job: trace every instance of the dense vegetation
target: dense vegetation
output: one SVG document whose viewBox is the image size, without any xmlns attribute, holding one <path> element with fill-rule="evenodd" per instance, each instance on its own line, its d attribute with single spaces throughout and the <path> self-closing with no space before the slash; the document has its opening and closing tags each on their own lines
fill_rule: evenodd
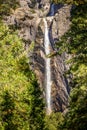
<svg viewBox="0 0 87 130">
<path fill-rule="evenodd" d="M 66 77 L 71 74 L 73 75 L 72 77 L 72 81 L 70 85 L 72 89 L 70 96 L 70 102 L 68 108 L 68 112 L 63 117 L 61 113 L 53 113 L 49 116 L 45 115 L 44 109 L 44 105 L 43 100 L 41 96 L 42 95 L 34 73 L 30 69 L 30 67 L 26 52 L 24 49 L 24 45 L 21 39 L 17 37 L 17 32 L 13 32 L 13 30 L 9 29 L 9 27 L 0 22 L 0 130 L 86 130 L 87 128 L 87 80 L 86 82 L 87 74 L 87 20 L 87 4 L 86 0 L 66 0 L 68 1 L 60 0 L 53 0 L 51 1 L 56 3 L 61 2 L 65 3 L 66 2 L 70 4 L 76 4 L 76 7 L 72 10 L 72 14 L 71 21 L 72 22 L 70 30 L 62 37 L 60 43 L 59 41 L 57 45 L 58 49 L 60 46 L 60 51 L 57 53 L 61 54 L 64 51 L 71 55 L 71 59 L 69 61 L 65 61 L 70 64 L 71 64 L 70 70 L 66 73 Z M 0 0 L 0 18 L 5 15 L 9 15 L 11 8 L 15 9 L 18 5 L 18 1 L 14 0 L 15 1 L 9 0 Z"/>
<path fill-rule="evenodd" d="M 17 34 L 12 32 L 7 26 L 0 23 L 0 130 L 4 130 L 2 129 L 9 130 L 21 130 L 19 129 L 26 130 L 32 130 L 40 129 L 44 127 L 44 123 L 43 119 L 44 115 L 43 106 L 43 102 L 41 97 L 41 93 L 38 86 L 37 81 L 33 72 L 29 69 L 28 60 L 26 56 L 27 55 L 24 49 L 24 47 L 22 41 L 18 38 Z"/>
<path fill-rule="evenodd" d="M 68 74 L 72 74 L 73 75 L 72 80 L 72 85 L 71 83 L 72 90 L 70 95 L 70 99 L 69 110 L 66 116 L 65 117 L 65 121 L 62 129 L 65 128 L 65 130 L 86 130 L 87 128 L 87 109 L 87 79 L 86 81 L 87 75 L 87 36 L 87 10 L 86 12 L 87 6 L 87 1 L 85 4 L 85 2 L 82 4 L 80 4 L 72 10 L 72 19 L 71 17 L 72 24 L 70 29 L 62 38 L 60 43 L 58 43 L 59 46 L 61 51 L 59 52 L 65 51 L 69 54 L 71 55 L 71 59 L 68 61 L 67 62 L 71 64 L 70 70 L 69 70 Z M 79 2 L 81 2 L 80 0 Z"/>
</svg>

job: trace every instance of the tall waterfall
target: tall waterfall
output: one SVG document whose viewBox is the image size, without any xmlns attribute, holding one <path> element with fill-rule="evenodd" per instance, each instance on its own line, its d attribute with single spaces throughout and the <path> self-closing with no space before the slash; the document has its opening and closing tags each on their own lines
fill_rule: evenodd
<svg viewBox="0 0 87 130">
<path fill-rule="evenodd" d="M 45 79 L 46 89 L 46 95 L 47 109 L 47 113 L 50 114 L 51 112 L 51 69 L 50 58 L 45 57 L 47 58 L 45 60 L 46 68 L 45 66 L 46 70 L 45 68 L 46 75 Z M 44 18 L 45 32 L 44 37 L 44 41 L 45 53 L 46 55 L 50 54 L 50 44 L 48 32 L 48 28 L 46 19 Z"/>
</svg>

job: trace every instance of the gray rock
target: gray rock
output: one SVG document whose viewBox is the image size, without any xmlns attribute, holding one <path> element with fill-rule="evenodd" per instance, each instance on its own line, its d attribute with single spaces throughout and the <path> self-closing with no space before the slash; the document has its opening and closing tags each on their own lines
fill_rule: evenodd
<svg viewBox="0 0 87 130">
<path fill-rule="evenodd" d="M 50 43 L 51 52 L 53 53 L 56 51 L 57 51 L 55 47 L 55 42 L 58 42 L 63 34 L 68 30 L 70 26 L 70 22 L 69 17 L 70 19 L 70 13 L 71 7 L 68 5 L 64 5 L 60 4 L 56 5 L 55 6 L 53 14 L 51 11 L 52 11 L 49 0 L 38 0 L 34 1 L 28 0 L 20 0 L 20 8 L 19 8 L 12 12 L 11 16 L 7 17 L 4 20 L 4 22 L 10 25 L 14 25 L 18 28 L 19 32 L 19 36 L 25 41 L 26 47 L 27 49 L 32 41 L 36 42 L 35 43 L 34 51 L 32 52 L 31 59 L 31 67 L 35 72 L 37 76 L 38 81 L 40 85 L 41 89 L 43 89 L 44 98 L 45 96 L 45 60 L 44 43 L 44 27 L 43 18 L 46 17 L 48 24 L 50 41 L 51 45 Z M 69 89 L 67 81 L 64 76 L 64 72 L 66 68 L 64 63 L 63 61 L 63 57 L 61 56 L 54 56 L 51 60 L 52 79 L 52 92 L 51 90 L 52 98 L 52 106 L 54 111 L 65 111 L 66 108 L 68 104 Z"/>
</svg>

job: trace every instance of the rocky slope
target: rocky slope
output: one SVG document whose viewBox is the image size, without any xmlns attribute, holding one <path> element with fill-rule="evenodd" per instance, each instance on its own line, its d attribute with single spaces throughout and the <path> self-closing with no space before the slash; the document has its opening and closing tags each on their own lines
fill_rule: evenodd
<svg viewBox="0 0 87 130">
<path fill-rule="evenodd" d="M 55 43 L 59 41 L 62 35 L 69 29 L 70 23 L 69 19 L 70 17 L 70 13 L 71 7 L 68 5 L 58 4 L 56 5 L 50 4 L 49 0 L 35 0 L 31 2 L 31 0 L 20 0 L 20 8 L 15 9 L 17 10 L 12 10 L 12 12 L 10 16 L 6 17 L 5 22 L 11 26 L 13 26 L 13 25 L 18 29 L 19 35 L 24 41 L 26 50 L 30 50 L 29 49 L 31 45 L 32 47 L 34 43 L 34 48 L 30 51 L 29 51 L 28 56 L 31 57 L 31 62 L 30 60 L 31 67 L 35 72 L 37 76 L 40 87 L 43 88 L 43 94 L 45 97 L 45 58 L 46 58 L 44 50 L 44 27 L 43 18 L 46 17 L 48 24 L 49 30 L 50 46 L 52 53 L 55 53 L 57 51 L 55 45 Z M 66 68 L 66 67 L 64 64 L 64 54 L 61 56 L 55 56 L 51 58 L 52 79 L 52 106 L 54 111 L 63 111 L 65 110 L 68 103 L 69 88 L 67 80 L 64 76 L 64 72 Z"/>
</svg>

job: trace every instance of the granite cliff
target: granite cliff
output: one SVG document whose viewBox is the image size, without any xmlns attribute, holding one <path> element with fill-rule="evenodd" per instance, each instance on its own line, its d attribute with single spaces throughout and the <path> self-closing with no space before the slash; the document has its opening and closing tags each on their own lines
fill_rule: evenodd
<svg viewBox="0 0 87 130">
<path fill-rule="evenodd" d="M 13 26 L 18 29 L 18 35 L 23 39 L 25 46 L 26 51 L 29 51 L 28 54 L 31 60 L 30 59 L 29 64 L 31 64 L 31 69 L 33 69 L 36 74 L 38 81 L 40 85 L 41 89 L 43 89 L 43 95 L 45 98 L 45 58 L 46 58 L 44 50 L 44 25 L 43 18 L 45 17 L 47 21 L 49 31 L 50 45 L 51 53 L 54 54 L 58 51 L 56 48 L 56 41 L 58 44 L 58 42 L 63 34 L 69 29 L 70 23 L 70 19 L 69 21 L 70 15 L 71 6 L 67 5 L 59 4 L 53 4 L 48 0 L 20 0 L 20 7 L 15 10 L 10 11 L 12 12 L 10 16 L 6 17 L 4 20 L 10 27 Z M 55 111 L 62 111 L 66 110 L 66 106 L 68 105 L 69 88 L 67 79 L 63 76 L 67 66 L 64 64 L 65 53 L 60 56 L 56 55 L 55 56 L 51 58 L 52 84 L 51 92 L 52 100 L 52 109 Z M 30 52 L 29 50 L 29 49 L 32 45 L 33 47 L 33 48 Z"/>
</svg>

